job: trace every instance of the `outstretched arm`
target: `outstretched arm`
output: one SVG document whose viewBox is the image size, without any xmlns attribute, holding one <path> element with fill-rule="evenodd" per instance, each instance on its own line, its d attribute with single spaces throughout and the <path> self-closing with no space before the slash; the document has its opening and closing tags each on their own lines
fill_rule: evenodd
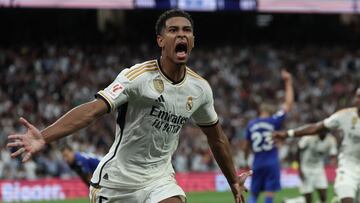
<svg viewBox="0 0 360 203">
<path fill-rule="evenodd" d="M 61 117 L 57 121 L 40 132 L 38 129 L 23 118 L 20 118 L 20 122 L 27 128 L 27 132 L 22 134 L 21 133 L 9 135 L 10 142 L 6 145 L 9 147 L 15 147 L 20 148 L 15 152 L 10 155 L 14 157 L 18 156 L 24 153 L 23 162 L 29 160 L 33 154 L 39 152 L 44 148 L 45 144 L 57 140 L 74 132 L 88 125 L 95 120 L 107 112 L 108 108 L 106 104 L 102 99 L 96 99 L 92 101 L 74 108 Z"/>
<path fill-rule="evenodd" d="M 323 131 L 327 129 L 326 128 L 323 121 L 320 121 L 320 122 L 309 124 L 299 127 L 295 129 L 291 129 L 287 131 L 277 131 L 273 132 L 273 137 L 277 138 L 296 137 L 301 137 L 307 135 L 314 135 L 318 134 Z"/>
<path fill-rule="evenodd" d="M 105 114 L 108 110 L 106 103 L 101 99 L 96 99 L 92 101 L 87 103 L 86 103 L 74 108 L 68 112 L 60 118 L 54 123 L 40 132 L 43 136 L 46 143 L 49 143 L 55 140 L 57 140 L 63 137 L 73 133 L 78 130 L 87 126 L 92 122 L 100 117 Z"/>
<path fill-rule="evenodd" d="M 230 145 L 227 138 L 223 132 L 221 126 L 217 123 L 216 125 L 209 127 L 201 127 L 202 131 L 206 134 L 210 147 L 215 158 L 218 164 L 226 178 L 230 186 L 235 198 L 236 203 L 244 203 L 243 193 L 246 189 L 245 190 L 244 183 L 246 178 L 251 175 L 251 171 L 246 172 L 242 174 L 238 177 L 233 163 L 232 156 L 230 150 Z"/>
<path fill-rule="evenodd" d="M 294 93 L 292 81 L 292 77 L 290 73 L 288 71 L 284 70 L 282 70 L 281 73 L 281 75 L 284 81 L 285 85 L 285 99 L 284 103 L 283 108 L 285 112 L 289 112 L 292 108 L 294 101 Z"/>
</svg>

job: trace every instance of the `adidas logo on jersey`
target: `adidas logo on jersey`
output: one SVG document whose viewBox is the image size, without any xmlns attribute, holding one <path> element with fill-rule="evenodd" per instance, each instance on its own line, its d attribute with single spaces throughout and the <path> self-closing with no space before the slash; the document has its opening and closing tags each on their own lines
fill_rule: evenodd
<svg viewBox="0 0 360 203">
<path fill-rule="evenodd" d="M 165 101 L 162 95 L 161 95 L 154 101 L 161 103 L 161 102 L 165 102 Z"/>
</svg>

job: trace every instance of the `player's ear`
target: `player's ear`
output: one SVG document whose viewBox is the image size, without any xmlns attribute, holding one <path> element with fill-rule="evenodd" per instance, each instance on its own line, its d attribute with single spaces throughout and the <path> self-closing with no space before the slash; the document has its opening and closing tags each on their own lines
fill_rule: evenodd
<svg viewBox="0 0 360 203">
<path fill-rule="evenodd" d="M 159 47 L 163 48 L 164 46 L 164 37 L 161 35 L 157 35 L 157 42 Z"/>
</svg>

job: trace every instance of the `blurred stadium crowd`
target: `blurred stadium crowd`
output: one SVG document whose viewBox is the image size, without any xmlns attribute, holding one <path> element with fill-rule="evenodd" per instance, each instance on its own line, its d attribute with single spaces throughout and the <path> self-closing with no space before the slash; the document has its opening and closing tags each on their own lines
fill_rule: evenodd
<svg viewBox="0 0 360 203">
<path fill-rule="evenodd" d="M 62 160 L 58 146 L 67 141 L 76 150 L 104 155 L 112 143 L 115 125 L 115 115 L 107 115 L 89 127 L 57 143 L 52 144 L 39 156 L 24 164 L 10 158 L 10 151 L 5 147 L 7 136 L 11 133 L 25 130 L 17 120 L 21 115 L 41 129 L 53 122 L 60 116 L 74 106 L 93 99 L 96 92 L 109 84 L 121 70 L 133 64 L 158 57 L 159 50 L 146 43 L 135 45 L 122 44 L 117 46 L 93 45 L 86 46 L 45 44 L 41 46 L 22 46 L 7 48 L 0 48 L 0 118 L 0 179 L 33 179 L 41 177 L 66 177 L 74 175 Z M 353 92 L 360 84 L 360 50 L 350 50 L 346 47 L 336 46 L 326 47 L 316 46 L 282 47 L 271 45 L 233 46 L 197 47 L 191 55 L 189 66 L 209 81 L 214 90 L 215 105 L 225 132 L 231 142 L 234 160 L 237 168 L 246 167 L 248 164 L 244 157 L 244 131 L 248 121 L 257 115 L 257 105 L 265 101 L 279 106 L 283 100 L 283 84 L 280 77 L 280 68 L 286 68 L 293 74 L 296 103 L 294 109 L 289 115 L 284 128 L 289 128 L 322 119 L 340 108 L 351 105 Z M 211 154 L 205 137 L 191 121 L 182 130 L 178 149 L 173 160 L 176 171 L 206 171 L 218 169 Z M 290 140 L 280 146 L 280 157 L 284 167 L 288 167 L 295 160 L 296 140 Z"/>
</svg>

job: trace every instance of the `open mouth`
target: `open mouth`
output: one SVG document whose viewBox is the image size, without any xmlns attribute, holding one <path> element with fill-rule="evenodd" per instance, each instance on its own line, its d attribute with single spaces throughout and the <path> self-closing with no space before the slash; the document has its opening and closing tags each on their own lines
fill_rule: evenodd
<svg viewBox="0 0 360 203">
<path fill-rule="evenodd" d="M 175 48 L 176 56 L 180 59 L 182 59 L 186 57 L 187 51 L 187 44 L 185 43 L 178 43 Z"/>
</svg>

